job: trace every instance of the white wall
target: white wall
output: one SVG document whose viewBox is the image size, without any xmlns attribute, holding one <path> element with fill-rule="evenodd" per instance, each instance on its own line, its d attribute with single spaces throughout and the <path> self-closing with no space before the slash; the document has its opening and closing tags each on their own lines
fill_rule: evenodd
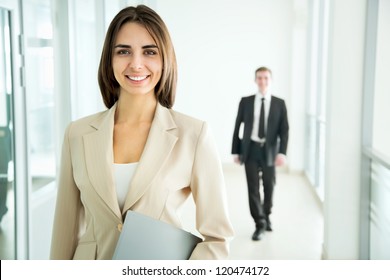
<svg viewBox="0 0 390 280">
<path fill-rule="evenodd" d="M 373 131 L 373 148 L 390 158 L 390 131 L 389 127 L 390 113 L 389 107 L 390 101 L 390 96 L 389 92 L 390 84 L 389 74 L 390 64 L 390 38 L 389 34 L 390 26 L 390 1 L 386 0 L 379 1 L 378 20 L 377 46 L 376 53 L 375 85 Z"/>
<path fill-rule="evenodd" d="M 363 69 L 366 4 L 366 0 L 346 0 L 342 1 L 330 0 L 330 14 L 331 22 L 329 38 L 328 73 L 327 125 L 326 138 L 326 169 L 324 211 L 325 230 L 324 235 L 324 257 L 328 259 L 357 259 L 359 255 L 359 203 L 361 160 L 361 123 L 362 115 Z"/>
<path fill-rule="evenodd" d="M 226 1 L 222 0 L 210 1 L 203 0 L 195 1 L 165 0 L 156 2 L 156 9 L 168 26 L 176 51 L 179 70 L 179 81 L 175 109 L 182 112 L 207 121 L 212 127 L 221 157 L 223 162 L 231 162 L 231 143 L 234 124 L 240 98 L 254 93 L 256 89 L 254 82 L 254 71 L 257 67 L 265 65 L 271 68 L 274 74 L 274 91 L 276 95 L 286 99 L 288 107 L 291 93 L 291 77 L 293 17 L 293 1 L 285 0 L 268 1 L 264 0 Z M 303 150 L 298 156 L 302 159 Z M 294 46 L 300 45 L 295 42 Z"/>
</svg>

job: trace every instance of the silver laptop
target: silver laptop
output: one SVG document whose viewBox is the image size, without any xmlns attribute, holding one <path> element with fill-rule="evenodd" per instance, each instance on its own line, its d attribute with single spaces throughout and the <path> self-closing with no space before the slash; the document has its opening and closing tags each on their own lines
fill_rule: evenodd
<svg viewBox="0 0 390 280">
<path fill-rule="evenodd" d="M 184 260 L 189 258 L 195 247 L 202 239 L 188 232 L 166 223 L 133 211 L 128 210 L 125 220 L 113 257 L 114 260 Z"/>
</svg>

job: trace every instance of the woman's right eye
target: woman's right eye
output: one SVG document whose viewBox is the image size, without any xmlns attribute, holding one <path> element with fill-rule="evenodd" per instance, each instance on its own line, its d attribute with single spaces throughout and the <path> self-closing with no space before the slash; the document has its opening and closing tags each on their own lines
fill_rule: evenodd
<svg viewBox="0 0 390 280">
<path fill-rule="evenodd" d="M 126 55 L 130 54 L 129 50 L 119 50 L 117 53 L 120 55 Z"/>
</svg>

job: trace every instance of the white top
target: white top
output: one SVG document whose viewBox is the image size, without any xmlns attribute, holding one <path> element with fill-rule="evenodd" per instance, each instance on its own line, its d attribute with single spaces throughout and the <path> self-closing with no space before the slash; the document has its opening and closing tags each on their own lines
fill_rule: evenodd
<svg viewBox="0 0 390 280">
<path fill-rule="evenodd" d="M 120 164 L 114 163 L 114 169 L 115 179 L 116 191 L 118 202 L 121 210 L 123 208 L 125 201 L 130 185 L 132 179 L 138 165 L 138 162 L 134 163 L 132 163 Z"/>
<path fill-rule="evenodd" d="M 263 142 L 264 140 L 265 139 L 261 140 L 258 135 L 259 129 L 260 115 L 262 98 L 264 97 L 265 98 L 264 102 L 264 106 L 265 112 L 264 110 L 265 116 L 265 134 L 267 131 L 267 125 L 268 119 L 271 100 L 271 95 L 269 92 L 264 95 L 258 92 L 255 96 L 254 107 L 253 125 L 251 137 L 251 140 L 257 142 Z"/>
</svg>

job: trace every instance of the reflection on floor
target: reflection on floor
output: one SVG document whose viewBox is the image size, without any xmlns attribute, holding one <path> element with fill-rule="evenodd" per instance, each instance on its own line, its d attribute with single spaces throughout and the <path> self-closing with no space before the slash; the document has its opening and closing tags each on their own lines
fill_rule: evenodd
<svg viewBox="0 0 390 280">
<path fill-rule="evenodd" d="M 254 224 L 249 212 L 249 206 L 247 196 L 247 192 L 246 181 L 243 167 L 237 166 L 229 166 L 225 168 L 225 177 L 227 188 L 230 215 L 235 231 L 235 237 L 231 244 L 230 259 L 301 259 L 308 260 L 321 258 L 321 251 L 323 236 L 323 216 L 320 208 L 312 193 L 312 191 L 304 178 L 299 175 L 291 175 L 284 173 L 278 173 L 277 178 L 277 184 L 274 195 L 274 204 L 273 213 L 271 217 L 273 224 L 274 231 L 266 234 L 262 240 L 255 242 L 251 240 L 251 236 L 254 230 Z M 188 230 L 193 231 L 194 227 L 193 221 L 194 211 L 192 200 L 184 206 L 182 216 L 183 224 Z"/>
</svg>

